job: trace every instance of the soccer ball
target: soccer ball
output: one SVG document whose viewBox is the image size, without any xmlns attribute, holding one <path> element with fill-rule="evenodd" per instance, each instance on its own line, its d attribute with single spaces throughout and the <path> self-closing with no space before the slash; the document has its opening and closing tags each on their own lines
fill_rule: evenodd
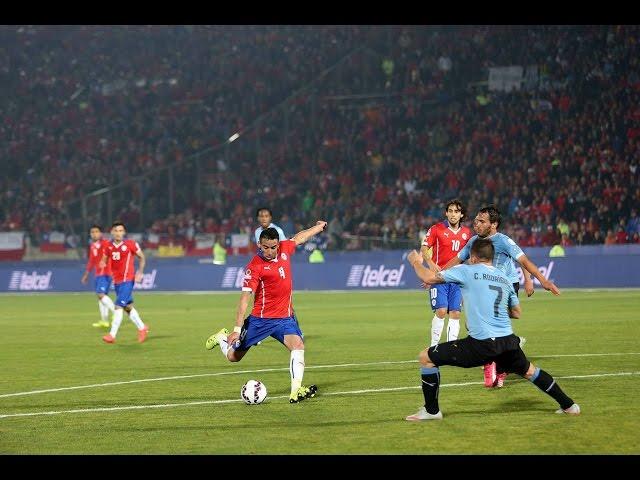
<svg viewBox="0 0 640 480">
<path fill-rule="evenodd" d="M 267 395 L 267 391 L 266 387 L 262 382 L 254 380 L 248 380 L 243 386 L 241 390 L 241 397 L 245 403 L 250 405 L 254 404 L 258 404 L 262 403 L 265 399 Z"/>
</svg>

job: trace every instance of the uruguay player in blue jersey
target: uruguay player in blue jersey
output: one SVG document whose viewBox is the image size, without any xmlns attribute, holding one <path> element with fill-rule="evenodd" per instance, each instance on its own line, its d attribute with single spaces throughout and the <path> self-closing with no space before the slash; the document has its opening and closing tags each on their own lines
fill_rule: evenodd
<svg viewBox="0 0 640 480">
<path fill-rule="evenodd" d="M 474 242 L 480 238 L 486 238 L 493 242 L 495 250 L 493 265 L 502 271 L 512 283 L 517 296 L 519 289 L 519 276 L 516 269 L 515 262 L 519 262 L 523 269 L 523 275 L 525 279 L 525 288 L 529 297 L 533 294 L 533 285 L 529 273 L 538 279 L 544 289 L 551 291 L 555 295 L 560 295 L 560 291 L 555 284 L 545 278 L 534 263 L 529 260 L 520 247 L 509 237 L 497 231 L 501 223 L 501 213 L 493 204 L 480 209 L 474 220 L 474 230 L 477 234 L 472 237 L 462 250 L 443 267 L 444 270 L 468 260 L 470 256 L 470 250 Z M 495 364 L 490 363 L 484 366 L 484 376 L 485 386 L 489 388 L 496 387 L 502 387 L 506 374 L 498 374 Z M 523 337 L 520 344 L 523 345 L 525 341 Z"/>
<path fill-rule="evenodd" d="M 254 240 L 259 249 L 260 242 L 259 238 L 262 231 L 268 228 L 275 228 L 279 235 L 279 240 L 282 241 L 287 239 L 282 229 L 278 226 L 272 222 L 272 213 L 270 209 L 265 207 L 257 208 L 256 217 L 260 226 L 255 229 L 254 234 Z"/>
<path fill-rule="evenodd" d="M 515 262 L 519 263 L 523 268 L 537 279 L 545 290 L 549 290 L 555 295 L 560 295 L 560 291 L 556 285 L 545 278 L 534 263 L 527 257 L 519 246 L 509 237 L 497 231 L 501 223 L 501 213 L 493 204 L 480 209 L 474 220 L 474 229 L 476 233 L 458 254 L 457 257 L 452 258 L 443 268 L 444 270 L 470 259 L 470 250 L 474 242 L 479 238 L 489 239 L 493 242 L 496 254 L 492 265 L 501 270 L 512 282 L 517 295 L 519 288 L 519 276 L 516 269 Z M 531 277 L 524 271 L 525 285 Z M 529 296 L 533 293 L 532 289 L 530 294 L 527 290 Z"/>
<path fill-rule="evenodd" d="M 510 318 L 519 318 L 521 313 L 519 301 L 510 279 L 499 269 L 493 266 L 495 249 L 493 242 L 487 239 L 477 239 L 470 249 L 469 263 L 438 272 L 431 271 L 423 266 L 423 257 L 414 249 L 407 258 L 422 281 L 429 284 L 452 282 L 460 285 L 466 310 L 469 335 L 465 338 L 436 345 L 422 351 L 419 356 L 421 366 L 422 388 L 425 404 L 414 414 L 405 418 L 409 421 L 438 420 L 443 418 L 438 402 L 440 375 L 439 367 L 445 365 L 469 368 L 483 365 L 489 362 L 496 362 L 499 371 L 515 373 L 527 379 L 558 402 L 561 408 L 555 412 L 576 415 L 580 413 L 580 406 L 566 395 L 551 375 L 532 364 L 526 357 L 519 344 L 519 339 L 513 332 Z"/>
</svg>

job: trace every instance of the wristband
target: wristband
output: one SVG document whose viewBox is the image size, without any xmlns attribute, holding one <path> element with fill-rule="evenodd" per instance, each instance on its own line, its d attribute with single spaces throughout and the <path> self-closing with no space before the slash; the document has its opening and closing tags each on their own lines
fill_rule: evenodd
<svg viewBox="0 0 640 480">
<path fill-rule="evenodd" d="M 235 326 L 233 330 L 235 334 L 236 333 L 241 333 L 241 327 L 237 326 Z"/>
</svg>

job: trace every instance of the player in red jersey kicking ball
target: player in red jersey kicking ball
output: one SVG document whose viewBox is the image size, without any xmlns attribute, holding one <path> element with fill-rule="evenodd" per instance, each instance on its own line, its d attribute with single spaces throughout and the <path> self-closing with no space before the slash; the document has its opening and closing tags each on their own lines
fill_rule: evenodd
<svg viewBox="0 0 640 480">
<path fill-rule="evenodd" d="M 305 365 L 303 336 L 294 313 L 292 302 L 291 256 L 295 253 L 296 246 L 304 243 L 317 234 L 323 231 L 327 223 L 319 220 L 315 226 L 297 233 L 292 239 L 280 241 L 278 231 L 274 228 L 266 228 L 259 235 L 260 252 L 252 258 L 246 269 L 233 334 L 224 328 L 209 337 L 206 342 L 206 348 L 210 350 L 219 345 L 225 358 L 231 362 L 239 362 L 251 347 L 270 336 L 279 341 L 291 352 L 289 366 L 291 382 L 290 403 L 297 403 L 307 398 L 315 396 L 317 389 L 316 385 L 302 386 Z M 250 315 L 244 318 L 252 294 L 255 295 L 253 309 Z"/>
<path fill-rule="evenodd" d="M 144 342 L 148 332 L 148 327 L 142 321 L 137 311 L 133 306 L 132 292 L 134 287 L 134 282 L 142 281 L 145 262 L 145 257 L 140 247 L 136 241 L 123 239 L 126 233 L 125 225 L 120 222 L 114 222 L 111 229 L 112 241 L 104 247 L 104 255 L 101 261 L 101 267 L 106 266 L 109 262 L 113 275 L 114 286 L 117 296 L 110 333 L 102 337 L 106 343 L 115 343 L 115 339 L 123 317 L 123 310 L 126 311 L 138 330 L 138 342 Z M 137 255 L 139 259 L 139 270 L 136 272 L 134 266 L 134 259 Z"/>
</svg>

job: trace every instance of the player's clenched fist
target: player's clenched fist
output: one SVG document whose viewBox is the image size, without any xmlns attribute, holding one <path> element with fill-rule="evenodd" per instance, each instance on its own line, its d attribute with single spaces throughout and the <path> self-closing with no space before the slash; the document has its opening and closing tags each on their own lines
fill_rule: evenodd
<svg viewBox="0 0 640 480">
<path fill-rule="evenodd" d="M 317 221 L 316 224 L 317 226 L 321 226 L 323 230 L 326 228 L 327 222 L 325 221 Z"/>
</svg>

